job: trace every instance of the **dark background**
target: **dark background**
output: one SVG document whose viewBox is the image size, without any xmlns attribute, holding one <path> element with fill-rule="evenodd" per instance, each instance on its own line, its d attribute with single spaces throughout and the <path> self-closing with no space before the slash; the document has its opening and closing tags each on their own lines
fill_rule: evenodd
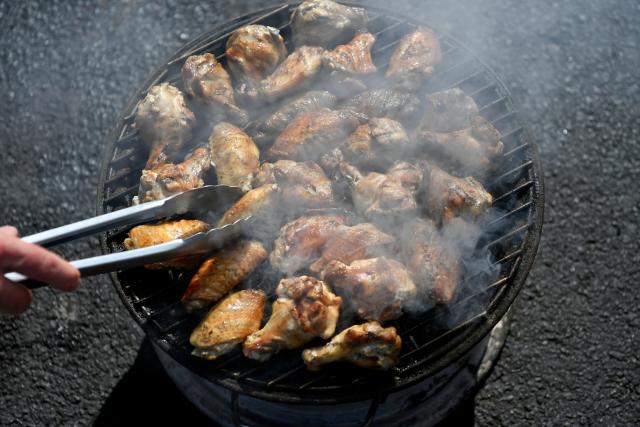
<svg viewBox="0 0 640 427">
<path fill-rule="evenodd" d="M 640 316 L 638 220 L 640 169 L 640 151 L 636 148 L 640 130 L 640 5 L 635 1 L 470 1 L 384 2 L 400 11 L 423 17 L 469 45 L 503 77 L 538 143 L 546 179 L 546 205 L 544 233 L 535 265 L 514 309 L 512 331 L 498 366 L 477 399 L 475 412 L 477 425 L 575 425 L 579 424 L 634 425 L 640 420 L 639 336 Z M 0 1 L 0 223 L 14 224 L 23 235 L 93 215 L 103 140 L 130 96 L 159 62 L 187 40 L 227 19 L 273 2 L 223 1 L 44 1 Z M 141 361 L 149 351 L 141 334 L 118 299 L 106 277 L 85 279 L 83 288 L 72 296 L 40 289 L 31 310 L 19 318 L 0 317 L 0 424 L 83 425 L 108 412 L 123 390 L 135 390 L 132 402 L 156 399 L 156 407 L 179 415 L 193 410 L 172 390 L 168 380 Z M 69 259 L 98 253 L 98 240 L 90 239 L 61 250 Z"/>
</svg>

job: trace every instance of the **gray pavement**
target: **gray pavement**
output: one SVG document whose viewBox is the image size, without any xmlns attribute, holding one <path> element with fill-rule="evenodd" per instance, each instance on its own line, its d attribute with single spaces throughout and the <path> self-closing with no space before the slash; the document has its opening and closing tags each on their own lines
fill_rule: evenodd
<svg viewBox="0 0 640 427">
<path fill-rule="evenodd" d="M 499 364 L 476 401 L 475 422 L 479 425 L 637 425 L 640 420 L 640 351 L 639 196 L 640 168 L 640 6 L 636 1 L 594 0 L 578 2 L 540 1 L 417 1 L 385 3 L 395 9 L 422 16 L 474 48 L 504 79 L 538 143 L 545 172 L 547 195 L 544 233 L 536 263 L 514 309 L 512 331 Z M 93 215 L 103 139 L 131 94 L 161 60 L 191 37 L 225 20 L 273 2 L 223 1 L 39 1 L 0 1 L 0 223 L 14 224 L 25 234 Z M 82 290 L 70 296 L 46 290 L 38 291 L 31 311 L 18 318 L 0 317 L 0 425 L 86 425 L 109 409 L 115 394 L 131 389 L 142 394 L 151 387 L 172 387 L 145 371 L 141 374 L 132 371 L 143 338 L 105 277 L 85 280 Z M 96 238 L 60 250 L 68 259 L 98 253 Z M 190 411 L 188 404 L 173 400 L 179 410 Z"/>
</svg>

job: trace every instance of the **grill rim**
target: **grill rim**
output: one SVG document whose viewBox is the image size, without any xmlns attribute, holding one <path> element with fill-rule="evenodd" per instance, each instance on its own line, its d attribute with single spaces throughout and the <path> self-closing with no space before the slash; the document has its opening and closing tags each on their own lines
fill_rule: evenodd
<svg viewBox="0 0 640 427">
<path fill-rule="evenodd" d="M 409 25 L 430 27 L 439 35 L 452 41 L 481 66 L 483 70 L 492 78 L 504 94 L 505 102 L 511 112 L 516 114 L 516 121 L 523 134 L 531 166 L 525 174 L 532 183 L 530 191 L 533 205 L 529 212 L 526 228 L 520 247 L 519 263 L 505 286 L 481 315 L 472 317 L 477 324 L 470 326 L 470 330 L 456 336 L 451 340 L 437 347 L 437 356 L 425 367 L 407 369 L 406 378 L 400 384 L 386 385 L 388 381 L 381 375 L 380 388 L 385 388 L 386 392 L 375 390 L 368 394 L 348 397 L 343 394 L 338 398 L 303 398 L 263 386 L 259 390 L 246 388 L 236 379 L 226 376 L 212 381 L 234 392 L 266 400 L 285 403 L 327 405 L 367 400 L 409 387 L 455 363 L 491 332 L 492 328 L 505 316 L 517 297 L 533 265 L 541 238 L 544 216 L 544 178 L 537 147 L 534 143 L 529 128 L 522 122 L 510 91 L 501 77 L 484 60 L 477 56 L 466 45 L 427 21 L 417 20 L 407 15 L 379 7 L 370 6 L 364 3 L 339 1 L 343 4 L 364 8 L 368 11 L 388 15 Z M 111 132 L 105 137 L 101 169 L 97 190 L 96 211 L 98 215 L 105 213 L 105 206 L 108 202 L 105 192 L 112 161 L 112 155 L 124 127 L 146 90 L 163 77 L 169 67 L 186 52 L 200 45 L 206 37 L 211 37 L 210 43 L 226 36 L 235 29 L 250 22 L 259 21 L 264 17 L 298 5 L 298 0 L 268 7 L 227 20 L 215 28 L 206 30 L 174 51 L 155 67 L 152 72 L 130 97 Z M 178 363 L 185 365 L 182 360 L 176 359 L 169 350 L 172 345 L 163 339 L 161 335 L 146 325 L 147 321 L 136 311 L 116 273 L 112 272 L 110 276 L 112 283 L 125 307 L 147 335 L 164 351 Z M 111 252 L 107 240 L 107 234 L 100 234 L 101 251 L 106 254 Z M 197 374 L 197 370 L 192 366 L 187 368 Z"/>
</svg>

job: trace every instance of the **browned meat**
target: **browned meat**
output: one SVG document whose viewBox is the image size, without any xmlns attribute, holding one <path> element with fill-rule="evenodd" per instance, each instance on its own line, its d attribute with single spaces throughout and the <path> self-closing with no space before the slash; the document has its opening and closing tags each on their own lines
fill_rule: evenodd
<svg viewBox="0 0 640 427">
<path fill-rule="evenodd" d="M 132 250 L 157 245 L 178 239 L 185 239 L 197 233 L 207 231 L 209 228 L 208 224 L 198 220 L 178 220 L 174 221 L 168 221 L 156 224 L 136 226 L 129 231 L 128 238 L 124 240 L 123 244 L 126 250 Z M 146 268 L 153 269 L 169 268 L 190 269 L 195 267 L 201 257 L 185 257 L 183 258 L 170 260 L 147 265 Z"/>
<path fill-rule="evenodd" d="M 479 110 L 474 100 L 470 97 L 466 96 L 462 90 L 458 88 L 454 88 L 445 91 L 434 93 L 426 97 L 425 109 L 423 118 L 418 128 L 418 132 L 424 131 L 441 132 L 451 132 L 465 129 L 471 127 L 472 119 L 478 115 Z"/>
<path fill-rule="evenodd" d="M 399 221 L 406 217 L 415 215 L 417 209 L 417 205 L 414 196 L 410 190 L 404 187 L 402 181 L 396 176 L 391 176 L 374 172 L 371 172 L 362 178 L 357 180 L 352 188 L 352 197 L 356 211 L 370 220 L 375 222 L 379 220 L 384 222 Z"/>
<path fill-rule="evenodd" d="M 259 92 L 264 99 L 272 101 L 287 95 L 311 83 L 313 79 L 322 67 L 322 56 L 324 51 L 321 47 L 302 46 L 297 49 L 291 54 L 276 68 L 274 72 L 262 81 L 259 86 Z"/>
<path fill-rule="evenodd" d="M 260 163 L 259 161 L 260 153 L 258 148 L 249 136 L 239 128 L 229 123 L 222 122 L 215 126 L 209 140 L 209 144 L 211 151 L 212 160 L 216 168 L 216 172 L 219 184 L 241 187 L 245 191 L 251 189 L 251 182 L 254 173 L 258 170 Z"/>
<path fill-rule="evenodd" d="M 362 223 L 351 227 L 345 226 L 340 227 L 334 235 L 328 239 L 322 249 L 320 258 L 310 265 L 309 269 L 315 273 L 320 273 L 330 261 L 336 260 L 346 264 L 356 260 L 381 255 L 385 248 L 390 244 L 394 242 L 394 237 L 379 230 L 375 225 L 368 223 Z"/>
<path fill-rule="evenodd" d="M 297 46 L 305 45 L 331 47 L 336 44 L 350 39 L 357 30 L 365 27 L 367 20 L 367 15 L 365 9 L 345 6 L 329 0 L 308 0 L 303 2 L 297 7 L 292 16 L 292 23 L 293 39 Z"/>
<path fill-rule="evenodd" d="M 323 108 L 319 110 L 298 116 L 277 138 L 275 142 L 267 152 L 267 156 L 272 159 L 315 160 L 343 143 L 349 134 L 358 126 L 359 122 L 355 114 L 348 111 L 335 111 Z"/>
<path fill-rule="evenodd" d="M 388 89 L 372 89 L 356 95 L 347 102 L 345 108 L 363 114 L 369 118 L 380 117 L 385 117 L 400 121 L 404 125 L 410 127 L 414 126 L 418 119 L 420 112 L 420 101 L 414 94 L 408 93 L 403 93 Z"/>
<path fill-rule="evenodd" d="M 325 52 L 323 60 L 324 65 L 328 70 L 339 73 L 360 75 L 373 73 L 377 70 L 372 60 L 371 53 L 371 49 L 375 42 L 375 37 L 369 33 L 364 33 L 356 36 L 347 44 L 337 46 L 335 49 Z"/>
<path fill-rule="evenodd" d="M 423 174 L 423 170 L 416 165 L 406 162 L 395 162 L 387 172 L 386 175 L 392 179 L 398 180 L 402 186 L 408 190 L 413 194 L 415 194 L 419 188 Z"/>
<path fill-rule="evenodd" d="M 434 165 L 426 165 L 420 190 L 425 212 L 434 220 L 446 222 L 451 219 L 458 216 L 475 219 L 486 212 L 492 204 L 493 198 L 474 177 L 458 178 L 451 175 Z"/>
<path fill-rule="evenodd" d="M 195 123 L 195 116 L 186 105 L 184 97 L 180 90 L 166 82 L 152 87 L 137 107 L 135 119 L 135 127 L 139 130 L 142 140 L 150 146 L 151 151 L 145 169 L 151 169 L 166 161 L 167 157 L 179 150 L 191 136 Z"/>
<path fill-rule="evenodd" d="M 250 216 L 259 217 L 269 217 L 273 214 L 277 200 L 278 189 L 276 185 L 265 185 L 249 191 L 232 206 L 222 217 L 217 224 L 218 227 L 233 223 L 238 220 Z"/>
<path fill-rule="evenodd" d="M 381 167 L 389 164 L 395 159 L 401 158 L 408 151 L 409 145 L 409 137 L 400 123 L 394 120 L 386 118 L 371 118 L 368 123 L 358 127 L 355 132 L 351 134 L 342 150 L 346 161 L 354 164 L 375 167 Z"/>
<path fill-rule="evenodd" d="M 195 328 L 190 337 L 190 344 L 195 347 L 192 354 L 209 360 L 213 360 L 230 351 L 245 340 L 247 336 L 259 330 L 263 314 L 266 296 L 262 291 L 254 290 L 243 290 L 227 296 L 214 307 L 209 312 L 199 325 Z"/>
<path fill-rule="evenodd" d="M 238 29 L 231 34 L 226 44 L 226 57 L 229 68 L 235 78 L 240 84 L 238 88 L 241 92 L 246 92 L 255 88 L 259 82 L 269 75 L 288 54 L 282 37 L 276 28 L 260 25 L 248 25 Z"/>
<path fill-rule="evenodd" d="M 258 360 L 265 360 L 282 349 L 300 348 L 316 336 L 327 339 L 333 335 L 339 315 L 339 310 L 342 300 L 331 292 L 323 282 L 308 276 L 281 279 L 276 291 L 278 298 L 273 304 L 272 315 L 263 328 L 248 337 L 244 343 L 243 350 L 245 356 Z"/>
<path fill-rule="evenodd" d="M 304 216 L 286 224 L 281 228 L 279 236 L 274 243 L 274 248 L 270 256 L 271 265 L 281 271 L 290 275 L 303 268 L 307 267 L 318 256 L 319 252 L 328 239 L 337 232 L 346 219 L 343 215 L 318 215 L 316 216 Z"/>
<path fill-rule="evenodd" d="M 435 66 L 441 62 L 441 53 L 439 43 L 435 35 L 431 29 L 424 27 L 420 27 L 415 31 L 403 37 L 391 57 L 387 71 L 386 76 L 394 82 L 394 86 L 399 90 L 410 91 L 414 91 L 420 88 L 426 78 L 432 74 Z"/>
<path fill-rule="evenodd" d="M 323 365 L 334 362 L 343 361 L 351 363 L 363 368 L 386 370 L 398 364 L 402 342 L 394 327 L 382 328 L 378 322 L 369 322 L 363 324 L 351 326 L 337 335 L 327 344 L 321 347 L 307 349 L 303 351 L 303 359 L 309 370 L 318 370 Z"/>
<path fill-rule="evenodd" d="M 186 93 L 196 101 L 208 107 L 214 114 L 213 120 L 227 119 L 236 123 L 243 125 L 249 121 L 247 113 L 236 105 L 231 78 L 221 64 L 217 62 L 215 56 L 209 52 L 202 55 L 192 55 L 187 58 L 181 70 Z"/>
<path fill-rule="evenodd" d="M 361 318 L 368 320 L 386 321 L 396 319 L 402 314 L 403 309 L 412 309 L 417 295 L 417 288 L 408 270 L 400 262 L 382 257 L 368 259 L 356 260 L 347 265 L 339 261 L 331 261 L 322 272 L 321 278 L 329 285 L 353 307 Z"/>
<path fill-rule="evenodd" d="M 210 305 L 226 294 L 243 280 L 267 257 L 268 253 L 260 242 L 249 240 L 242 240 L 226 248 L 221 249 L 216 252 L 203 263 L 191 280 L 182 297 L 182 303 L 187 311 L 193 311 Z"/>
<path fill-rule="evenodd" d="M 162 199 L 181 192 L 196 188 L 200 188 L 204 185 L 203 176 L 211 168 L 211 157 L 208 149 L 201 147 L 194 150 L 180 164 L 165 163 L 151 170 L 143 170 L 140 180 L 139 195 L 134 203 L 138 202 L 143 203 L 150 201 Z"/>
</svg>

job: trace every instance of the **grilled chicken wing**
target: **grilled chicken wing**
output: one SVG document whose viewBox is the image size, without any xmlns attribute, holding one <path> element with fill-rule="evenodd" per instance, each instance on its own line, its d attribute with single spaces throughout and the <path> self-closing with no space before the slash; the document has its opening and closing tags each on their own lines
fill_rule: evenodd
<svg viewBox="0 0 640 427">
<path fill-rule="evenodd" d="M 344 109 L 349 109 L 363 114 L 370 118 L 377 117 L 385 117 L 400 121 L 406 126 L 410 127 L 414 126 L 418 119 L 420 112 L 420 101 L 414 94 L 408 93 L 403 93 L 388 89 L 373 89 L 360 93 L 349 100 Z"/>
<path fill-rule="evenodd" d="M 209 52 L 202 55 L 192 55 L 187 58 L 181 70 L 186 93 L 195 100 L 211 109 L 214 114 L 214 120 L 221 117 L 242 125 L 248 122 L 248 114 L 236 105 L 231 78 L 221 64 L 217 62 L 215 56 Z"/>
<path fill-rule="evenodd" d="M 297 49 L 291 54 L 276 68 L 274 72 L 262 81 L 259 86 L 259 93 L 265 99 L 271 101 L 278 99 L 291 93 L 311 83 L 312 79 L 320 70 L 322 66 L 322 58 L 324 50 L 320 47 L 302 46 Z"/>
<path fill-rule="evenodd" d="M 419 289 L 420 298 L 426 307 L 434 301 L 441 304 L 446 304 L 452 300 L 461 277 L 459 264 L 452 248 L 445 244 L 433 221 L 426 219 L 416 218 L 404 229 L 403 250 L 403 256 L 415 282 Z"/>
<path fill-rule="evenodd" d="M 233 75 L 240 84 L 239 91 L 243 91 L 254 88 L 258 83 L 270 74 L 287 55 L 287 51 L 282 37 L 276 28 L 262 25 L 248 25 L 238 29 L 231 34 L 226 44 L 226 56 L 230 70 Z"/>
<path fill-rule="evenodd" d="M 360 179 L 358 179 L 352 187 L 351 193 L 356 211 L 372 221 L 382 221 L 386 223 L 390 221 L 400 221 L 405 217 L 414 215 L 417 210 L 417 204 L 414 196 L 410 190 L 405 187 L 400 179 L 396 176 L 391 176 L 375 172 L 371 172 Z"/>
<path fill-rule="evenodd" d="M 441 53 L 439 43 L 435 35 L 430 28 L 422 27 L 403 37 L 391 57 L 387 71 L 385 76 L 394 82 L 394 86 L 399 90 L 410 91 L 414 91 L 420 88 L 426 78 L 432 74 L 435 66 L 441 62 Z"/>
<path fill-rule="evenodd" d="M 265 360 L 282 349 L 290 349 L 299 348 L 303 346 L 316 336 L 327 339 L 333 335 L 339 315 L 339 310 L 342 300 L 331 292 L 323 282 L 308 276 L 282 279 L 276 291 L 278 298 L 273 304 L 271 317 L 262 329 L 247 337 L 242 350 L 247 357 L 258 360 Z"/>
<path fill-rule="evenodd" d="M 347 111 L 335 111 L 325 108 L 298 116 L 277 138 L 275 142 L 267 152 L 267 156 L 272 159 L 313 160 L 318 159 L 323 154 L 342 144 L 347 137 L 359 124 L 358 118 L 354 113 Z"/>
<path fill-rule="evenodd" d="M 220 249 L 204 262 L 192 278 L 182 297 L 182 304 L 188 312 L 208 306 L 218 300 L 242 281 L 267 257 L 268 253 L 260 242 L 248 240 L 242 240 L 229 247 Z"/>
<path fill-rule="evenodd" d="M 252 189 L 242 196 L 222 217 L 217 224 L 218 227 L 232 223 L 238 220 L 249 216 L 262 217 L 268 217 L 272 215 L 277 201 L 277 185 L 266 185 Z"/>
<path fill-rule="evenodd" d="M 475 219 L 486 212 L 493 203 L 493 198 L 474 177 L 458 178 L 451 175 L 434 165 L 426 165 L 421 186 L 419 191 L 423 201 L 423 209 L 433 220 L 446 222 L 455 217 L 461 216 Z"/>
<path fill-rule="evenodd" d="M 336 96 L 327 91 L 317 90 L 312 90 L 295 99 L 286 103 L 259 123 L 255 129 L 254 140 L 259 144 L 263 145 L 271 141 L 298 116 L 304 113 L 315 111 L 324 107 L 329 108 L 333 107 L 337 100 Z"/>
<path fill-rule="evenodd" d="M 444 132 L 451 132 L 465 129 L 471 127 L 472 119 L 478 115 L 479 111 L 478 107 L 475 102 L 471 97 L 466 96 L 462 90 L 458 88 L 454 88 L 445 91 L 434 93 L 426 97 L 425 110 L 423 118 L 419 126 L 418 131 Z"/>
<path fill-rule="evenodd" d="M 314 216 L 303 216 L 281 227 L 280 233 L 274 244 L 274 248 L 270 256 L 271 266 L 287 274 L 292 274 L 310 264 L 317 256 L 321 248 L 332 235 L 337 232 L 346 219 L 344 215 L 318 215 Z"/>
<path fill-rule="evenodd" d="M 123 243 L 126 250 L 137 249 L 156 245 L 178 239 L 184 239 L 198 233 L 208 231 L 209 225 L 199 220 L 178 220 L 176 221 L 169 221 L 151 225 L 142 225 L 134 227 L 129 231 L 128 236 Z M 185 257 L 146 265 L 145 267 L 151 269 L 172 268 L 189 269 L 195 266 L 200 257 Z"/>
<path fill-rule="evenodd" d="M 352 261 L 349 265 L 336 261 L 331 261 L 322 272 L 321 278 L 329 285 L 353 307 L 361 318 L 368 320 L 386 321 L 396 319 L 401 315 L 404 309 L 413 310 L 418 289 L 412 279 L 410 272 L 400 262 L 382 257 Z"/>
<path fill-rule="evenodd" d="M 310 265 L 309 269 L 315 273 L 320 273 L 330 261 L 336 260 L 348 264 L 355 260 L 367 258 L 381 254 L 386 246 L 394 242 L 394 237 L 379 230 L 375 225 L 368 223 L 363 223 L 352 226 L 341 226 L 333 236 L 329 238 L 322 249 L 320 258 Z"/>
<path fill-rule="evenodd" d="M 394 327 L 382 328 L 378 322 L 369 322 L 363 324 L 351 326 L 337 335 L 327 344 L 321 347 L 307 349 L 303 351 L 303 359 L 309 370 L 318 370 L 323 365 L 334 362 L 345 361 L 364 368 L 386 370 L 396 365 L 399 359 L 402 342 Z"/>
<path fill-rule="evenodd" d="M 371 118 L 368 123 L 358 127 L 355 132 L 351 134 L 342 150 L 347 161 L 354 164 L 374 167 L 388 165 L 395 159 L 401 158 L 407 152 L 409 145 L 409 137 L 400 123 L 394 120 L 386 118 Z"/>
<path fill-rule="evenodd" d="M 394 163 L 390 169 L 385 174 L 392 179 L 399 181 L 401 185 L 413 194 L 415 194 L 419 188 L 423 175 L 423 170 L 416 165 L 406 162 L 399 161 Z"/>
<path fill-rule="evenodd" d="M 219 184 L 241 187 L 245 191 L 251 189 L 251 182 L 253 175 L 258 169 L 260 164 L 259 159 L 260 153 L 258 148 L 249 136 L 239 128 L 229 123 L 223 122 L 215 126 L 209 140 L 209 144 L 213 163 L 216 167 L 216 172 Z"/>
<path fill-rule="evenodd" d="M 335 49 L 325 52 L 323 59 L 324 66 L 330 71 L 345 74 L 361 75 L 374 73 L 377 69 L 373 63 L 371 55 L 371 49 L 375 42 L 375 37 L 369 33 L 364 33 L 356 36 L 347 44 L 337 46 Z"/>
<path fill-rule="evenodd" d="M 211 158 L 209 149 L 201 147 L 195 149 L 185 158 L 183 162 L 178 164 L 166 163 L 158 166 L 154 169 L 148 170 L 143 170 L 140 180 L 139 195 L 134 203 L 138 202 L 142 203 L 155 200 L 159 200 L 181 192 L 196 188 L 200 188 L 204 185 L 203 176 L 211 168 Z"/>
<path fill-rule="evenodd" d="M 152 87 L 137 107 L 135 119 L 135 127 L 139 130 L 142 140 L 152 148 L 145 169 L 152 169 L 156 166 L 166 161 L 167 157 L 180 149 L 191 136 L 195 123 L 195 116 L 187 107 L 182 93 L 175 87 L 167 83 L 163 83 Z"/>
<path fill-rule="evenodd" d="M 307 0 L 298 6 L 292 16 L 292 28 L 294 41 L 298 46 L 305 45 L 331 47 L 336 44 L 350 39 L 357 30 L 364 28 L 367 22 L 367 15 L 365 9 L 345 6 L 329 0 Z"/>
<path fill-rule="evenodd" d="M 280 193 L 280 199 L 285 204 L 286 208 L 298 211 L 313 208 L 318 208 L 328 205 L 333 201 L 332 184 L 320 166 L 313 162 L 296 162 L 289 160 L 279 160 L 274 163 L 263 163 L 253 182 L 254 186 L 277 183 Z"/>
<path fill-rule="evenodd" d="M 212 308 L 199 325 L 195 328 L 190 337 L 190 344 L 196 348 L 191 353 L 195 356 L 211 360 L 231 351 L 235 346 L 241 343 L 251 334 L 259 330 L 263 314 L 266 296 L 262 291 L 254 290 L 243 290 L 229 295 Z"/>
</svg>

